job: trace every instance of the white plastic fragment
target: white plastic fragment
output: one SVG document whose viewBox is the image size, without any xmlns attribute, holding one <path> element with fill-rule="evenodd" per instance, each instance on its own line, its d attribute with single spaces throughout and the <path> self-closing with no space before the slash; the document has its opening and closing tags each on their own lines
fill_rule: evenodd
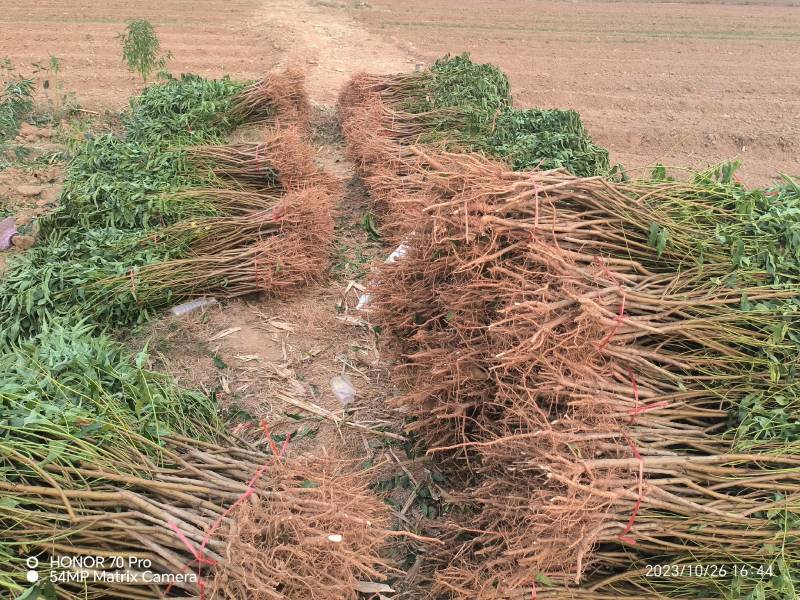
<svg viewBox="0 0 800 600">
<path fill-rule="evenodd" d="M 355 310 L 364 310 L 371 300 L 371 295 L 367 293 L 360 296 L 358 303 Z"/>
<path fill-rule="evenodd" d="M 345 407 L 355 399 L 355 391 L 350 378 L 347 374 L 332 377 L 330 381 L 331 388 L 335 397 L 339 400 L 343 407 Z"/>
<path fill-rule="evenodd" d="M 388 257 L 385 262 L 388 263 L 394 263 L 400 258 L 404 257 L 407 253 L 409 249 L 408 245 L 405 243 L 401 243 Z"/>
<path fill-rule="evenodd" d="M 335 543 L 341 543 L 343 540 L 343 536 L 339 534 L 331 534 L 327 536 L 328 540 Z"/>
<path fill-rule="evenodd" d="M 407 254 L 409 247 L 404 241 L 389 255 L 385 261 L 385 263 L 391 264 L 396 262 Z M 367 293 L 360 296 L 355 310 L 365 310 L 371 300 L 371 295 Z M 379 282 L 373 282 L 374 285 Z"/>
<path fill-rule="evenodd" d="M 356 582 L 355 590 L 361 593 L 368 594 L 372 594 L 384 592 L 391 593 L 396 591 L 387 584 L 361 581 Z"/>
</svg>

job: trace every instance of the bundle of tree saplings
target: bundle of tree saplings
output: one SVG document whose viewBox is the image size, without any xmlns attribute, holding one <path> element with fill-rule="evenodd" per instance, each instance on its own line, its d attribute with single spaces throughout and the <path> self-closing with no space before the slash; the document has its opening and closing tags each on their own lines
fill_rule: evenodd
<svg viewBox="0 0 800 600">
<path fill-rule="evenodd" d="M 228 113 L 231 120 L 236 123 L 255 123 L 276 126 L 292 124 L 307 127 L 311 109 L 305 86 L 305 77 L 302 72 L 294 69 L 289 69 L 283 72 L 272 72 L 262 79 L 256 81 L 239 91 L 232 101 Z"/>
<path fill-rule="evenodd" d="M 659 172 L 653 181 L 614 184 L 599 178 L 581 179 L 560 171 L 515 173 L 479 157 L 409 149 L 393 184 L 395 208 L 417 203 L 415 223 L 407 227 L 403 259 L 379 267 L 370 294 L 371 321 L 394 334 L 399 357 L 398 378 L 410 391 L 394 401 L 410 418 L 409 426 L 441 462 L 472 473 L 471 483 L 455 495 L 466 508 L 449 545 L 454 551 L 438 574 L 433 595 L 450 598 L 510 598 L 546 591 L 554 598 L 634 598 L 747 597 L 782 598 L 800 582 L 798 555 L 800 527 L 800 456 L 796 441 L 799 385 L 795 375 L 800 343 L 800 287 L 797 283 L 797 186 L 790 180 L 772 190 L 747 190 L 732 180 L 730 169 L 701 173 L 688 183 L 665 180 Z M 647 570 L 657 564 L 674 566 L 674 572 Z M 696 578 L 703 568 L 715 570 L 712 577 Z"/>
<path fill-rule="evenodd" d="M 272 75 L 250 86 L 227 79 L 208 80 L 191 74 L 146 88 L 142 95 L 131 100 L 131 109 L 123 115 L 124 132 L 120 135 L 108 134 L 89 139 L 68 165 L 64 188 L 57 211 L 40 222 L 43 237 L 63 235 L 63 231 L 80 225 L 85 228 L 103 227 L 138 228 L 162 224 L 182 217 L 181 213 L 173 215 L 168 204 L 157 201 L 158 193 L 203 184 L 205 174 L 186 168 L 186 149 L 195 145 L 224 143 L 228 134 L 236 127 L 262 121 L 271 114 L 283 124 L 292 125 L 299 120 L 301 129 L 308 109 L 301 77 L 289 73 Z M 240 105 L 244 102 L 252 107 L 244 111 Z"/>
<path fill-rule="evenodd" d="M 4 376 L 0 388 L 0 588 L 11 597 L 27 594 L 64 599 L 185 597 L 247 599 L 269 598 L 337 600 L 356 597 L 360 582 L 381 580 L 387 570 L 378 555 L 387 538 L 385 506 L 368 491 L 364 472 L 353 474 L 352 465 L 332 459 L 311 462 L 286 456 L 287 444 L 278 449 L 266 431 L 262 445 L 224 436 L 214 403 L 201 394 L 182 389 L 167 376 L 145 370 L 146 355 L 128 356 L 119 346 L 84 325 L 55 325 L 0 356 Z M 26 578 L 32 559 L 38 560 L 39 582 L 32 586 Z"/>
<path fill-rule="evenodd" d="M 340 95 L 339 112 L 348 143 L 352 141 L 351 154 L 358 162 L 366 157 L 358 152 L 359 140 L 367 131 L 355 125 L 360 111 L 365 107 L 377 105 L 376 120 L 382 135 L 399 144 L 441 142 L 462 150 L 479 151 L 503 160 L 513 169 L 549 168 L 564 168 L 580 176 L 606 174 L 610 171 L 607 150 L 594 144 L 586 133 L 579 115 L 574 111 L 513 108 L 507 76 L 493 65 L 474 63 L 466 55 L 440 58 L 428 69 L 414 73 L 383 76 L 361 74 L 354 77 Z"/>
<path fill-rule="evenodd" d="M 270 210 L 238 217 L 210 217 L 173 225 L 158 232 L 155 243 L 161 244 L 173 238 L 186 249 L 181 256 L 152 262 L 131 268 L 129 272 L 94 280 L 84 288 L 88 301 L 103 301 L 126 307 L 132 312 L 164 307 L 189 298 L 211 295 L 227 298 L 262 292 L 272 295 L 283 295 L 319 279 L 325 271 L 333 233 L 330 197 L 326 189 L 314 187 L 288 193 Z"/>
<path fill-rule="evenodd" d="M 60 208 L 41 223 L 41 244 L 12 262 L 0 287 L 0 319 L 4 344 L 34 334 L 53 318 L 85 319 L 100 326 L 140 322 L 157 310 L 185 299 L 212 294 L 228 297 L 263 291 L 281 295 L 323 275 L 334 228 L 330 210 L 336 183 L 317 167 L 301 126 L 268 130 L 262 142 L 224 146 L 224 134 L 247 120 L 261 122 L 271 115 L 297 121 L 307 108 L 300 80 L 281 74 L 247 87 L 227 80 L 208 81 L 192 76 L 148 88 L 124 119 L 126 130 L 123 136 L 108 135 L 88 143 L 69 165 Z"/>
</svg>

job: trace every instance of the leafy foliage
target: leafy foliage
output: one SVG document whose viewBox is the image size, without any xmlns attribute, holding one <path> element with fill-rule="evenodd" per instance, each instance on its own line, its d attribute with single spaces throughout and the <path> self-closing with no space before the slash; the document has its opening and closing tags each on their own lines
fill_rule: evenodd
<svg viewBox="0 0 800 600">
<path fill-rule="evenodd" d="M 673 196 L 665 203 L 664 196 L 644 202 L 640 216 L 631 215 L 631 225 L 647 230 L 649 244 L 656 252 L 656 262 L 673 268 L 702 265 L 709 262 L 729 262 L 733 268 L 729 285 L 755 284 L 788 285 L 800 283 L 800 186 L 793 178 L 785 177 L 770 189 L 748 188 L 736 181 L 735 174 L 738 162 L 724 164 L 697 174 L 689 185 L 675 183 Z M 654 190 L 668 180 L 664 171 L 660 168 L 653 173 L 652 184 Z"/>
<path fill-rule="evenodd" d="M 508 79 L 502 71 L 493 65 L 472 63 L 467 53 L 454 57 L 446 56 L 436 61 L 430 70 L 425 85 L 409 94 L 404 106 L 409 112 L 421 114 L 431 112 L 425 118 L 431 128 L 423 140 L 438 140 L 451 141 L 470 150 L 478 150 L 505 160 L 515 170 L 563 168 L 579 176 L 605 175 L 610 171 L 608 151 L 592 142 L 585 130 L 578 113 L 574 111 L 513 108 Z"/>
<path fill-rule="evenodd" d="M 138 245 L 143 235 L 140 231 L 126 231 L 114 229 L 89 229 L 80 240 L 70 236 L 52 240 L 49 244 L 32 248 L 14 264 L 0 282 L 0 322 L 6 324 L 0 333 L 0 345 L 33 335 L 54 320 L 65 319 L 77 320 L 84 319 L 92 323 L 111 323 L 117 326 L 143 322 L 150 316 L 146 306 L 140 306 L 132 295 L 100 298 L 92 285 L 109 277 L 124 276 L 141 266 L 169 258 L 180 253 L 181 247 L 168 248 L 163 245 Z"/>
<path fill-rule="evenodd" d="M 578 176 L 590 176 L 607 172 L 609 168 L 608 151 L 592 142 L 585 130 L 579 114 L 575 111 L 531 109 L 521 110 L 509 109 L 498 115 L 493 131 L 480 147 L 487 153 L 505 158 L 515 170 L 564 168 Z"/>
<path fill-rule="evenodd" d="M 178 79 L 171 79 L 162 84 L 146 88 L 140 97 L 130 99 L 131 111 L 125 115 L 126 140 L 149 145 L 166 144 L 214 143 L 238 123 L 230 121 L 228 115 L 233 97 L 245 87 L 243 83 L 232 81 L 228 77 L 218 80 L 208 80 L 194 74 L 184 74 Z"/>
<path fill-rule="evenodd" d="M 141 322 L 150 316 L 147 306 L 136 303 L 135 294 L 115 295 L 113 300 L 98 297 L 99 290 L 91 285 L 111 277 L 124 276 L 145 265 L 179 256 L 184 246 L 140 242 L 154 229 L 186 218 L 213 214 L 213 208 L 199 199 L 173 199 L 166 192 L 209 183 L 209 176 L 187 165 L 185 148 L 193 144 L 220 141 L 235 124 L 225 114 L 234 95 L 244 86 L 226 79 L 211 82 L 191 74 L 148 89 L 131 103 L 131 111 L 122 118 L 126 128 L 122 136 L 110 134 L 87 140 L 68 166 L 59 209 L 39 221 L 42 243 L 12 261 L 0 284 L 0 347 L 34 335 L 49 323 L 62 319 L 85 319 L 88 323 L 121 325 Z"/>
<path fill-rule="evenodd" d="M 467 107 L 479 110 L 487 116 L 502 110 L 511 108 L 512 100 L 508 78 L 501 70 L 493 65 L 472 63 L 468 53 L 453 57 L 446 56 L 437 60 L 431 68 L 433 77 L 428 87 L 428 109 L 451 108 L 463 109 Z"/>
<path fill-rule="evenodd" d="M 123 140 L 110 133 L 88 142 L 82 152 L 78 154 L 68 166 L 59 209 L 41 221 L 41 232 L 46 239 L 55 232 L 71 227 L 106 227 L 139 228 L 154 224 L 164 216 L 149 195 L 192 180 L 183 167 L 183 153 L 179 150 L 161 150 L 157 147 Z"/>
<path fill-rule="evenodd" d="M 131 110 L 123 118 L 126 133 L 122 137 L 109 134 L 90 140 L 69 165 L 59 210 L 41 221 L 41 232 L 46 237 L 72 227 L 140 228 L 172 222 L 185 215 L 186 205 L 174 206 L 166 204 L 156 194 L 170 189 L 185 188 L 201 184 L 204 179 L 186 164 L 184 147 L 195 144 L 217 142 L 236 125 L 225 116 L 232 98 L 244 85 L 228 80 L 206 80 L 194 75 L 185 75 L 180 78 L 147 88 L 139 98 L 131 101 Z"/>
<path fill-rule="evenodd" d="M 123 59 L 131 72 L 138 72 L 145 83 L 154 69 L 165 66 L 166 57 L 159 57 L 160 43 L 151 23 L 144 19 L 137 19 L 129 22 L 125 32 L 117 35 L 121 42 Z"/>
<path fill-rule="evenodd" d="M 32 110 L 33 103 L 32 98 L 34 87 L 33 79 L 27 78 L 16 78 L 8 81 L 0 95 L 0 143 L 17 135 L 22 117 Z"/>
<path fill-rule="evenodd" d="M 83 323 L 67 324 L 56 320 L 36 335 L 19 343 L 0 356 L 0 367 L 4 374 L 0 387 L 0 422 L 3 426 L 0 442 L 13 438 L 19 446 L 24 440 L 34 445 L 41 444 L 43 439 L 72 437 L 81 440 L 116 445 L 115 437 L 122 433 L 139 436 L 156 441 L 169 433 L 210 438 L 217 424 L 216 410 L 211 401 L 204 395 L 179 388 L 168 376 L 146 370 L 147 355 L 142 353 L 135 357 L 128 355 L 120 345 L 94 333 L 91 327 Z M 70 452 L 66 445 L 54 445 L 51 449 L 48 462 L 69 456 Z"/>
</svg>

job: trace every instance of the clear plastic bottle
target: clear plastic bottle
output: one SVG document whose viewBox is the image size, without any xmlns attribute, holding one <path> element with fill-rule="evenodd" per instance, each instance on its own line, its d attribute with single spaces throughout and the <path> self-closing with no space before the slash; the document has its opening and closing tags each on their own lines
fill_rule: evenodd
<svg viewBox="0 0 800 600">
<path fill-rule="evenodd" d="M 169 312 L 173 315 L 177 316 L 181 316 L 218 303 L 216 299 L 212 297 L 201 297 L 172 307 Z"/>
</svg>

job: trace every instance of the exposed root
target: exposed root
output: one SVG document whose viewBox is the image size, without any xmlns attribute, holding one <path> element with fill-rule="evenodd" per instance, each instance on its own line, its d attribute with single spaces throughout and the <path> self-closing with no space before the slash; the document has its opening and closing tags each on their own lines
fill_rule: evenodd
<svg viewBox="0 0 800 600">
<path fill-rule="evenodd" d="M 213 597 L 235 600 L 257 600 L 279 598 L 289 600 L 356 600 L 357 581 L 382 581 L 389 569 L 378 556 L 388 539 L 385 505 L 367 488 L 368 480 L 362 475 L 348 475 L 341 464 L 316 460 L 304 464 L 278 468 L 268 484 L 273 499 L 256 498 L 240 507 L 234 516 L 229 530 L 224 534 L 226 565 L 217 571 L 210 588 Z"/>
</svg>

